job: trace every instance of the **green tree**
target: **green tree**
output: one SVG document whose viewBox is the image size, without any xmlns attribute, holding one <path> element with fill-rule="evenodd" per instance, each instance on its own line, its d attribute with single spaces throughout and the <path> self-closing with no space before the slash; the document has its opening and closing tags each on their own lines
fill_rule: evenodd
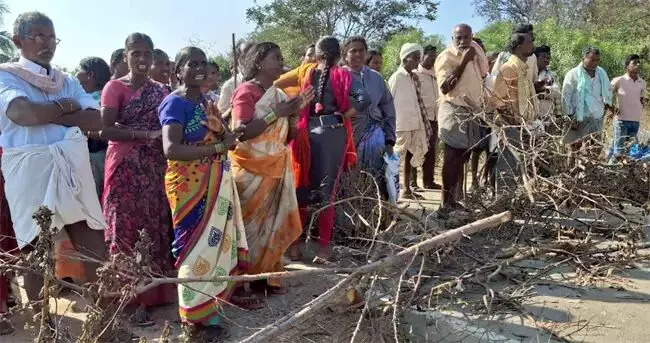
<svg viewBox="0 0 650 343">
<path fill-rule="evenodd" d="M 247 19 L 255 24 L 256 28 L 250 38 L 258 40 L 265 40 L 278 42 L 283 50 L 285 57 L 292 65 L 296 65 L 307 44 L 316 42 L 323 35 L 334 35 L 342 39 L 358 35 L 365 37 L 370 43 L 383 41 L 392 34 L 410 27 L 410 23 L 422 20 L 435 20 L 438 2 L 433 0 L 273 0 L 263 5 L 255 5 L 247 10 Z"/>
<path fill-rule="evenodd" d="M 585 22 L 584 12 L 589 9 L 593 1 L 577 0 L 472 0 L 477 14 L 491 22 L 496 21 L 531 22 L 542 22 L 551 19 L 559 23 L 564 27 L 575 27 Z"/>
<path fill-rule="evenodd" d="M 444 47 L 444 38 L 439 35 L 426 35 L 421 29 L 409 29 L 392 35 L 387 41 L 382 51 L 384 60 L 384 65 L 382 73 L 385 78 L 389 78 L 397 69 L 401 63 L 399 55 L 402 45 L 406 43 L 418 43 L 423 46 L 428 45 L 434 45 L 441 51 Z"/>
<path fill-rule="evenodd" d="M 12 35 L 6 31 L 0 31 L 0 63 L 7 62 L 17 54 L 17 50 L 11 39 Z M 0 2 L 0 25 L 4 25 L 4 17 L 10 13 L 8 5 L 1 1 Z"/>
<path fill-rule="evenodd" d="M 556 22 L 551 19 L 535 25 L 535 44 L 539 46 L 543 44 L 550 46 L 552 50 L 552 58 L 550 68 L 557 72 L 560 79 L 572 68 L 580 63 L 583 49 L 588 46 L 598 47 L 601 51 L 601 60 L 600 64 L 608 73 L 610 78 L 624 73 L 624 61 L 627 55 L 640 52 L 638 43 L 629 43 L 616 39 L 609 38 L 598 31 L 588 31 L 583 29 L 562 27 Z M 482 39 L 488 50 L 495 51 L 502 51 L 507 43 L 513 26 L 512 22 L 496 22 L 486 27 L 476 34 Z M 558 32 L 562 32 L 561 36 Z"/>
</svg>

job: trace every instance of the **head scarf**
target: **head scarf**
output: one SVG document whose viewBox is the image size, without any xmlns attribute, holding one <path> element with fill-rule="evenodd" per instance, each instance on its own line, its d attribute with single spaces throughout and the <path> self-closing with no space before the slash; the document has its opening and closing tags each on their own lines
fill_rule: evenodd
<svg viewBox="0 0 650 343">
<path fill-rule="evenodd" d="M 410 54 L 414 52 L 419 51 L 422 56 L 423 51 L 423 47 L 419 44 L 415 43 L 406 43 L 401 47 L 400 54 L 400 61 L 402 61 Z"/>
</svg>

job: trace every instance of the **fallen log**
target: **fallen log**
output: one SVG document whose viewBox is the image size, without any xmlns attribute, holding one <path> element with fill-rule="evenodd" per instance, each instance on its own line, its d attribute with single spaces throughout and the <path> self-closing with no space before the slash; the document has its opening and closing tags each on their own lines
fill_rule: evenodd
<svg viewBox="0 0 650 343">
<path fill-rule="evenodd" d="M 511 212 L 507 211 L 471 223 L 456 229 L 451 230 L 414 245 L 396 254 L 358 268 L 355 272 L 339 282 L 333 287 L 301 308 L 294 311 L 279 319 L 272 324 L 263 328 L 252 335 L 241 341 L 242 343 L 261 342 L 266 342 L 273 341 L 273 338 L 285 331 L 292 326 L 297 325 L 306 320 L 317 311 L 325 306 L 329 300 L 344 289 L 353 282 L 362 276 L 371 272 L 393 265 L 406 262 L 416 254 L 421 252 L 425 252 L 434 248 L 457 240 L 466 235 L 470 235 L 485 229 L 491 228 L 502 224 L 511 220 Z"/>
</svg>

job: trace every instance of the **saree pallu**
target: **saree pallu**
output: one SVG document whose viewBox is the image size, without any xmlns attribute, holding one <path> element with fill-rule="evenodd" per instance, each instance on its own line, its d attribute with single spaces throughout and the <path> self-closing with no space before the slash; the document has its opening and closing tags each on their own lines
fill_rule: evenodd
<svg viewBox="0 0 650 343">
<path fill-rule="evenodd" d="M 177 258 L 178 277 L 203 277 L 237 275 L 247 268 L 248 250 L 239 201 L 228 160 L 205 159 L 194 161 L 169 161 L 165 179 L 167 195 L 172 211 L 175 238 L 174 245 L 174 254 Z M 191 283 L 178 286 L 179 313 L 183 322 L 212 326 L 219 325 L 222 303 L 229 300 L 236 282 L 216 281 L 214 282 Z"/>
<path fill-rule="evenodd" d="M 357 153 L 358 163 L 362 169 L 372 174 L 372 176 L 376 178 L 380 177 L 383 169 L 383 155 L 385 148 L 385 135 L 380 123 L 373 121 L 371 118 L 363 134 L 357 144 Z"/>
<path fill-rule="evenodd" d="M 301 235 L 302 228 L 295 190 L 291 153 L 286 144 L 290 123 L 288 118 L 280 118 L 274 123 L 269 125 L 263 133 L 254 138 L 239 144 L 231 155 L 233 170 L 242 207 L 242 214 L 250 253 L 248 274 L 283 271 L 282 257 L 291 244 Z M 272 86 L 255 105 L 254 119 L 262 118 L 272 111 L 272 106 L 285 99 L 284 95 Z M 279 280 L 269 278 L 268 285 L 280 286 Z"/>
</svg>

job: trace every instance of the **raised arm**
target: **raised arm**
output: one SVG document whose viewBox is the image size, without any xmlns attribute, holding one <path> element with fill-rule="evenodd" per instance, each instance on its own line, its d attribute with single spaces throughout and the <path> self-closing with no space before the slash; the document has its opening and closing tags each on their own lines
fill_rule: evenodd
<svg viewBox="0 0 650 343">
<path fill-rule="evenodd" d="M 463 55 L 460 64 L 456 65 L 452 63 L 446 55 L 442 54 L 437 58 L 441 60 L 436 62 L 437 65 L 440 61 L 440 69 L 436 68 L 436 75 L 439 81 L 441 93 L 445 95 L 454 90 L 466 67 L 474 58 L 476 55 L 476 50 L 471 46 Z"/>
</svg>

